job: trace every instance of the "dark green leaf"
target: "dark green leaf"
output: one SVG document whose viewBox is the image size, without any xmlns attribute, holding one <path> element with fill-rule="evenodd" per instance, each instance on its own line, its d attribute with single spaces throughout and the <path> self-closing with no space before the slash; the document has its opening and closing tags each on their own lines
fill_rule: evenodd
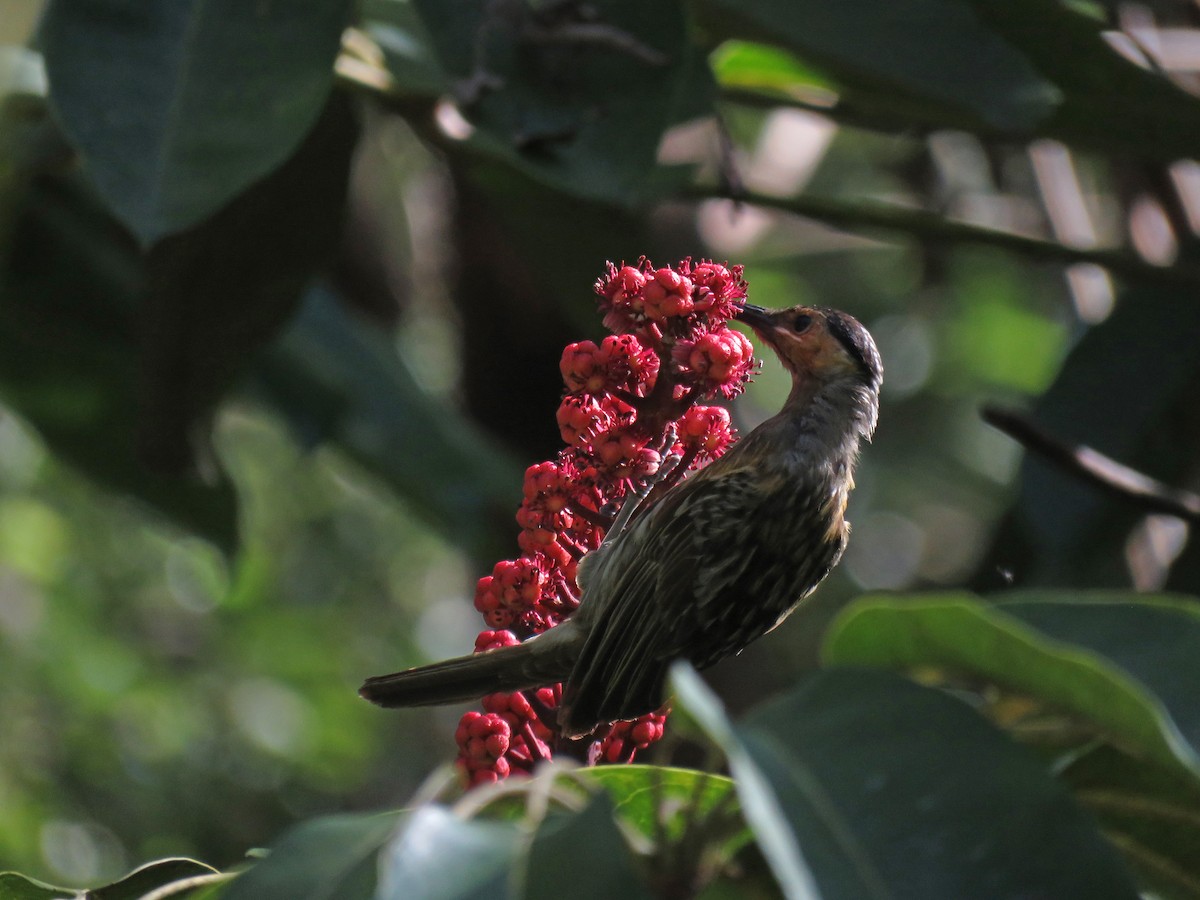
<svg viewBox="0 0 1200 900">
<path fill-rule="evenodd" d="M 1119 861 L 1066 792 L 1031 755 L 957 699 L 884 672 L 834 670 L 813 675 L 784 697 L 759 707 L 736 728 L 718 727 L 714 735 L 728 750 L 746 814 L 778 875 L 782 873 L 771 846 L 802 848 L 823 898 L 975 898 L 1048 897 L 1133 898 L 1137 895 Z M 781 877 L 785 892 L 793 888 Z"/>
<path fill-rule="evenodd" d="M 1161 897 L 1194 900 L 1200 897 L 1200 785 L 1173 772 L 1150 766 L 1107 745 L 1101 745 L 1071 759 L 1060 772 L 1060 777 L 1073 788 L 1077 800 L 1095 816 L 1105 834 L 1123 853 L 1127 862 L 1139 876 L 1139 880 Z"/>
<path fill-rule="evenodd" d="M 399 822 L 399 813 L 373 815 L 341 815 L 308 821 L 287 832 L 271 846 L 269 855 L 233 881 L 220 896 L 225 900 L 367 900 L 375 895 L 377 876 L 377 854 Z"/>
<path fill-rule="evenodd" d="M 512 4 L 504 7 L 480 0 L 446 3 L 435 0 L 414 0 L 437 57 L 436 69 L 446 73 L 449 88 L 474 130 L 463 143 L 464 149 L 490 156 L 572 196 L 631 206 L 645 204 L 654 194 L 677 182 L 676 173 L 655 166 L 655 153 L 667 127 L 711 110 L 713 82 L 702 53 L 689 39 L 682 7 L 674 3 L 645 4 L 634 0 L 603 0 L 590 4 L 585 18 L 571 5 Z M 407 3 L 374 4 L 371 9 L 385 17 L 371 28 L 394 23 L 398 33 L 416 35 Z M 431 67 L 422 65 L 415 77 L 407 60 L 393 74 L 400 82 L 410 79 L 413 92 L 428 91 Z"/>
<path fill-rule="evenodd" d="M 566 896 L 579 900 L 619 898 L 637 900 L 654 896 L 635 872 L 628 847 L 613 818 L 613 807 L 606 794 L 597 794 L 581 812 L 568 814 L 554 813 L 547 816 L 540 825 L 528 850 L 522 896 L 531 900 L 550 900 Z"/>
<path fill-rule="evenodd" d="M 95 184 L 123 221 L 147 244 L 205 219 L 233 197 L 287 159 L 316 120 L 327 99 L 333 78 L 332 65 L 353 4 L 347 0 L 322 0 L 261 4 L 230 0 L 148 3 L 143 0 L 54 0 L 46 12 L 42 34 L 53 103 L 69 136 L 83 153 Z"/>
<path fill-rule="evenodd" d="M 163 472 L 186 472 L 192 464 L 192 440 L 204 429 L 216 403 L 261 347 L 292 315 L 309 280 L 333 257 L 340 233 L 351 159 L 356 143 L 357 126 L 347 98 L 335 93 L 315 127 L 288 161 L 204 222 L 156 243 L 146 258 L 148 293 L 141 312 L 142 400 L 141 451 L 147 464 Z"/>
<path fill-rule="evenodd" d="M 137 900 L 153 890 L 188 879 L 217 874 L 217 870 L 200 862 L 186 858 L 166 858 L 145 864 L 114 883 L 90 890 L 87 895 L 87 900 Z"/>
<path fill-rule="evenodd" d="M 15 872 L 0 872 L 0 900 L 60 900 L 77 896 L 77 892 L 71 889 L 55 887 Z"/>
<path fill-rule="evenodd" d="M 1166 766 L 1200 775 L 1200 707 L 1193 687 L 1200 678 L 1200 663 L 1194 649 L 1200 645 L 1200 605 L 1185 599 L 1140 595 L 1018 593 L 1002 604 L 991 604 L 966 594 L 901 597 L 865 597 L 848 608 L 830 630 L 825 647 L 826 660 L 838 664 L 907 667 L 929 665 L 977 675 L 1095 723 L 1111 739 Z"/>
<path fill-rule="evenodd" d="M 460 819 L 444 807 L 426 806 L 406 815 L 397 834 L 385 850 L 380 866 L 378 900 L 456 900 L 460 898 L 502 898 L 511 895 L 508 887 L 511 871 L 519 857 L 523 841 L 520 829 L 508 823 Z"/>
</svg>

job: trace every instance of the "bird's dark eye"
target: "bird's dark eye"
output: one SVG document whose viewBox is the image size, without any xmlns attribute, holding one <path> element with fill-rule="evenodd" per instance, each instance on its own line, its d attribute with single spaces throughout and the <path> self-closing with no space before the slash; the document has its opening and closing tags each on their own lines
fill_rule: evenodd
<svg viewBox="0 0 1200 900">
<path fill-rule="evenodd" d="M 801 314 L 795 317 L 793 324 L 793 328 L 796 333 L 802 333 L 808 329 L 812 323 L 812 316 L 805 314 Z"/>
</svg>

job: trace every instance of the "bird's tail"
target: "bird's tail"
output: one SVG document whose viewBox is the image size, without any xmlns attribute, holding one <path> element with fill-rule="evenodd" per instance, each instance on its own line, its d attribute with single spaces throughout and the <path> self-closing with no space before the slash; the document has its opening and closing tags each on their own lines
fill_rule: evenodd
<svg viewBox="0 0 1200 900">
<path fill-rule="evenodd" d="M 571 671 L 576 649 L 568 634 L 565 623 L 535 639 L 516 645 L 452 659 L 392 674 L 368 678 L 359 690 L 360 696 L 382 707 L 428 706 L 464 702 L 498 692 L 511 692 L 539 687 L 565 680 Z"/>
</svg>

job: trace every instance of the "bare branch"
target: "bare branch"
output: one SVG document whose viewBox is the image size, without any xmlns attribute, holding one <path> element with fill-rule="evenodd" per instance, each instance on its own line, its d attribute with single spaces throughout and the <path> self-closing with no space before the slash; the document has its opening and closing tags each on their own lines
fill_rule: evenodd
<svg viewBox="0 0 1200 900">
<path fill-rule="evenodd" d="M 1195 523 L 1200 522 L 1200 495 L 1172 487 L 1118 462 L 1086 445 L 1068 443 L 1057 438 L 1021 414 L 993 406 L 986 406 L 980 411 L 984 421 L 1008 435 L 1031 451 L 1036 453 L 1061 469 L 1151 512 L 1167 514 Z"/>
</svg>

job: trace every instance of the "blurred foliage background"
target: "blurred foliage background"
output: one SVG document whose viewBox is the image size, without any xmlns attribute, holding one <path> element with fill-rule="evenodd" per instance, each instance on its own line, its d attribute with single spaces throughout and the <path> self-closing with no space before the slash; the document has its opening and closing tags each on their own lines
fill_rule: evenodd
<svg viewBox="0 0 1200 900">
<path fill-rule="evenodd" d="M 862 590 L 1071 585 L 1200 591 L 1200 558 L 1183 522 L 1117 501 L 1034 459 L 978 417 L 983 401 L 1029 409 L 1044 426 L 1181 487 L 1197 486 L 1200 168 L 1183 160 L 1200 146 L 1196 9 L 1190 4 L 911 2 L 884 28 L 883 4 L 658 3 L 634 26 L 552 40 L 588 20 L 581 4 L 439 4 L 398 0 L 313 4 L 269 41 L 237 19 L 210 25 L 181 86 L 145 87 L 106 3 L 3 0 L 0 39 L 0 657 L 0 864 L 64 882 L 93 883 L 153 855 L 186 854 L 226 866 L 294 820 L 321 812 L 400 805 L 453 749 L 454 709 L 383 714 L 354 695 L 361 677 L 468 649 L 479 624 L 470 604 L 475 578 L 514 554 L 521 469 L 557 450 L 558 356 L 564 343 L 601 334 L 590 287 L 607 259 L 710 257 L 746 265 L 753 302 L 772 307 L 807 302 L 846 309 L 870 326 L 885 359 L 884 409 L 852 502 L 853 540 L 843 564 L 807 608 L 709 679 L 736 711 L 813 667 L 821 626 Z M 733 412 L 744 430 L 778 408 L 786 380 L 771 362 Z M 293 103 L 269 107 L 219 93 L 224 78 L 248 92 L 283 61 Z M 546 94 L 505 40 L 514 29 L 550 54 Z M 637 21 L 641 3 L 597 3 L 601 23 Z M 473 42 L 471 14 L 498 18 Z M 244 163 L 215 148 L 253 143 Z"/>
</svg>

